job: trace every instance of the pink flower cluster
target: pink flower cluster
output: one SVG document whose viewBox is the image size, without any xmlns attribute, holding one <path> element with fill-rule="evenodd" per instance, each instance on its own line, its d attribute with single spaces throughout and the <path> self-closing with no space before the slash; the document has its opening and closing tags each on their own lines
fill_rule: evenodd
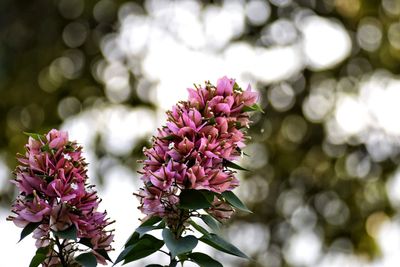
<svg viewBox="0 0 400 267">
<path fill-rule="evenodd" d="M 218 80 L 216 87 L 207 82 L 204 88 L 189 89 L 189 101 L 180 102 L 167 112 L 167 124 L 158 130 L 158 135 L 154 137 L 152 147 L 143 151 L 147 159 L 143 161 L 144 165 L 141 178 L 145 185 L 138 194 L 141 201 L 141 209 L 143 213 L 149 215 L 167 216 L 173 213 L 179 201 L 179 194 L 182 189 L 203 189 L 218 193 L 233 189 L 238 186 L 238 181 L 233 172 L 227 168 L 225 163 L 238 158 L 244 145 L 245 132 L 249 125 L 249 115 L 244 111 L 244 107 L 249 107 L 256 103 L 258 96 L 256 92 L 251 91 L 250 86 L 244 91 L 238 87 L 234 80 L 224 77 Z"/>
<path fill-rule="evenodd" d="M 112 232 L 105 229 L 111 223 L 106 216 L 106 212 L 97 211 L 99 200 L 97 192 L 93 190 L 93 186 L 87 185 L 86 163 L 81 155 L 82 147 L 75 142 L 69 141 L 67 132 L 59 131 L 54 129 L 44 136 L 32 134 L 26 147 L 26 155 L 17 155 L 20 163 L 15 172 L 16 177 L 13 181 L 18 188 L 20 193 L 13 205 L 12 210 L 16 215 L 8 217 L 19 227 L 24 227 L 30 223 L 37 223 L 38 227 L 34 231 L 33 237 L 37 239 L 36 247 L 45 247 L 54 244 L 54 240 L 51 236 L 52 231 L 58 232 L 63 231 L 71 227 L 75 227 L 77 231 L 77 237 L 83 239 L 90 240 L 90 246 L 99 263 L 106 264 L 105 258 L 95 251 L 101 250 L 110 251 L 113 238 Z M 44 266 L 57 266 L 57 259 L 50 256 L 55 253 L 50 249 L 48 261 Z"/>
</svg>

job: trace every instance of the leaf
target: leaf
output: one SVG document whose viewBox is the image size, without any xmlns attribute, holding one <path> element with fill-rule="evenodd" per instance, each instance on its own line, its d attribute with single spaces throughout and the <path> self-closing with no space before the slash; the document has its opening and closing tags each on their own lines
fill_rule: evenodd
<svg viewBox="0 0 400 267">
<path fill-rule="evenodd" d="M 239 170 L 248 171 L 249 171 L 249 170 L 235 163 L 234 163 L 231 161 L 224 159 L 223 161 L 223 165 L 226 167 Z"/>
<path fill-rule="evenodd" d="M 132 233 L 132 234 L 127 241 L 124 246 L 127 247 L 134 244 L 135 243 L 139 241 L 139 233 L 137 233 L 136 231 Z"/>
<path fill-rule="evenodd" d="M 169 136 L 165 136 L 158 139 L 164 140 L 171 141 L 173 140 L 178 136 L 174 135 L 167 135 Z"/>
<path fill-rule="evenodd" d="M 226 191 L 222 193 L 222 195 L 228 203 L 237 208 L 243 211 L 252 213 L 252 211 L 248 209 L 246 205 L 231 191 Z"/>
<path fill-rule="evenodd" d="M 62 231 L 52 231 L 54 234 L 55 235 L 60 238 L 65 239 L 77 240 L 77 230 L 74 224 L 71 225 L 71 226 L 66 229 Z"/>
<path fill-rule="evenodd" d="M 93 267 L 97 266 L 97 262 L 96 258 L 93 253 L 89 252 L 81 254 L 75 258 L 75 262 L 76 261 L 82 265 L 84 267 Z"/>
<path fill-rule="evenodd" d="M 197 252 L 195 252 L 190 254 L 187 256 L 201 267 L 223 267 L 223 265 L 219 262 L 215 260 L 209 256 L 203 253 Z"/>
<path fill-rule="evenodd" d="M 213 217 L 209 215 L 201 215 L 200 217 L 213 231 L 218 232 L 220 229 L 220 222 L 219 222 Z"/>
<path fill-rule="evenodd" d="M 251 106 L 245 106 L 242 108 L 242 112 L 258 112 L 265 113 L 263 109 L 256 103 Z"/>
<path fill-rule="evenodd" d="M 20 236 L 20 240 L 18 242 L 22 241 L 25 237 L 32 233 L 41 223 L 42 222 L 31 222 L 27 224 L 22 231 Z"/>
<path fill-rule="evenodd" d="M 50 152 L 51 151 L 49 146 L 50 145 L 46 144 L 44 145 L 40 148 L 41 152 Z"/>
<path fill-rule="evenodd" d="M 22 132 L 26 135 L 33 138 L 35 140 L 40 141 L 45 140 L 45 136 L 40 134 L 34 133 L 24 132 Z"/>
<path fill-rule="evenodd" d="M 47 254 L 50 248 L 50 246 L 46 246 L 48 247 L 42 247 L 38 248 L 29 265 L 29 267 L 36 267 L 40 265 L 47 257 Z"/>
<path fill-rule="evenodd" d="M 125 260 L 124 264 L 128 263 L 129 262 L 134 261 L 152 254 L 157 251 L 164 245 L 164 241 L 158 239 L 150 235 L 146 234 L 136 242 L 133 244 L 125 247 L 125 248 L 120 254 L 117 258 L 114 264 L 114 265 L 122 261 L 123 260 Z M 139 235 L 139 234 L 135 232 L 135 234 Z"/>
<path fill-rule="evenodd" d="M 93 244 L 92 246 L 91 242 L 89 238 L 79 238 L 81 239 L 77 242 L 84 245 L 90 248 L 93 248 Z"/>
<path fill-rule="evenodd" d="M 139 238 L 143 236 L 146 233 L 152 230 L 159 229 L 161 229 L 165 227 L 165 223 L 166 222 L 162 221 L 157 225 L 142 225 L 138 227 L 135 231 L 135 232 L 139 233 Z"/>
<path fill-rule="evenodd" d="M 176 239 L 174 235 L 169 229 L 165 228 L 162 232 L 162 236 L 165 243 L 167 247 L 170 251 L 171 253 L 171 257 L 174 258 L 179 255 L 192 251 L 197 245 L 198 241 L 196 237 L 192 235 L 190 235 Z"/>
<path fill-rule="evenodd" d="M 111 262 L 113 262 L 109 256 L 106 250 L 104 249 L 96 249 L 95 251 L 102 256 L 107 260 Z"/>
<path fill-rule="evenodd" d="M 144 233 L 149 231 L 153 229 L 146 231 L 147 227 L 152 226 L 156 223 L 161 221 L 163 219 L 157 216 L 152 216 L 154 217 L 151 217 L 145 221 L 136 229 L 135 230 L 125 244 L 125 247 L 132 245 L 138 241 L 142 237 Z M 139 229 L 139 233 L 138 231 Z"/>
<path fill-rule="evenodd" d="M 210 234 L 203 235 L 199 240 L 218 250 L 236 256 L 249 259 L 249 257 L 238 249 L 238 248 L 233 245 L 220 237 L 217 235 L 212 233 L 208 233 Z"/>
<path fill-rule="evenodd" d="M 204 235 L 208 234 L 208 231 L 202 227 L 192 220 L 190 220 L 189 223 L 198 231 Z"/>
<path fill-rule="evenodd" d="M 180 205 L 179 203 L 180 208 L 189 209 L 202 209 L 211 207 L 211 203 L 208 198 L 208 197 L 198 190 L 191 189 L 187 189 L 182 191 L 179 197 L 180 199 Z"/>
</svg>

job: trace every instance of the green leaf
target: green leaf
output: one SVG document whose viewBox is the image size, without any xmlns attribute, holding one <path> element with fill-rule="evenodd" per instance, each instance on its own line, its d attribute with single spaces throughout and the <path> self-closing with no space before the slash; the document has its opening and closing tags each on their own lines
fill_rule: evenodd
<svg viewBox="0 0 400 267">
<path fill-rule="evenodd" d="M 164 140 L 171 141 L 173 140 L 178 136 L 174 135 L 170 135 L 163 137 L 162 137 L 158 139 Z"/>
<path fill-rule="evenodd" d="M 218 250 L 236 256 L 249 259 L 249 257 L 238 249 L 238 248 L 233 245 L 220 237 L 217 235 L 212 233 L 208 233 L 210 234 L 203 235 L 199 240 Z"/>
<path fill-rule="evenodd" d="M 220 229 L 220 222 L 218 221 L 213 217 L 209 215 L 201 215 L 200 217 L 213 231 L 218 232 Z"/>
<path fill-rule="evenodd" d="M 107 260 L 111 262 L 113 262 L 109 256 L 106 250 L 104 249 L 96 249 L 95 251 L 102 256 Z"/>
<path fill-rule="evenodd" d="M 35 254 L 32 259 L 29 265 L 29 267 L 36 267 L 40 265 L 47 257 L 47 255 L 43 254 Z"/>
<path fill-rule="evenodd" d="M 215 260 L 209 256 L 203 253 L 197 252 L 195 252 L 190 254 L 187 256 L 201 267 L 223 267 L 223 265 L 219 262 Z"/>
<path fill-rule="evenodd" d="M 157 251 L 164 245 L 164 241 L 158 239 L 150 235 L 146 234 L 136 242 L 133 244 L 125 247 L 125 248 L 120 254 L 117 258 L 114 264 L 114 265 L 122 261 L 123 260 L 125 260 L 124 264 L 128 263 L 129 262 L 137 260 L 150 255 Z M 139 234 L 135 232 L 138 236 Z"/>
<path fill-rule="evenodd" d="M 43 152 L 50 152 L 51 150 L 48 144 L 44 144 L 46 145 L 44 145 L 39 149 Z"/>
<path fill-rule="evenodd" d="M 189 223 L 198 231 L 204 235 L 208 234 L 208 231 L 202 227 L 192 220 L 190 220 Z"/>
<path fill-rule="evenodd" d="M 97 262 L 96 258 L 93 253 L 89 252 L 81 254 L 75 258 L 75 262 L 76 261 L 82 265 L 84 267 L 93 267 L 97 266 Z"/>
<path fill-rule="evenodd" d="M 152 216 L 154 217 L 151 217 L 145 221 L 136 229 L 135 230 L 125 244 L 125 247 L 132 245 L 138 241 L 142 237 L 144 233 L 149 231 L 153 229 L 148 230 L 150 227 L 159 222 L 163 219 L 157 216 Z"/>
<path fill-rule="evenodd" d="M 74 224 L 71 225 L 71 226 L 66 229 L 62 231 L 51 231 L 55 234 L 54 235 L 62 239 L 66 239 L 77 240 L 77 230 Z"/>
<path fill-rule="evenodd" d="M 244 168 L 237 164 L 232 162 L 233 161 L 231 161 L 224 159 L 223 161 L 223 165 L 226 167 L 239 170 L 248 171 L 249 171 L 248 169 Z"/>
<path fill-rule="evenodd" d="M 237 208 L 243 211 L 252 213 L 252 211 L 248 209 L 244 203 L 231 191 L 226 191 L 222 193 L 222 195 L 228 203 Z"/>
<path fill-rule="evenodd" d="M 256 103 L 251 106 L 244 106 L 242 110 L 242 112 L 258 112 L 265 113 L 263 109 Z"/>
<path fill-rule="evenodd" d="M 143 236 L 146 233 L 152 230 L 159 229 L 161 229 L 165 227 L 165 223 L 166 222 L 162 221 L 157 225 L 142 225 L 138 227 L 135 231 L 135 232 L 139 233 L 139 238 Z"/>
<path fill-rule="evenodd" d="M 33 138 L 35 140 L 40 141 L 45 140 L 45 136 L 40 134 L 34 133 L 24 132 L 22 132 L 26 135 Z"/>
<path fill-rule="evenodd" d="M 92 246 L 91 242 L 89 238 L 79 238 L 81 239 L 77 242 L 84 245 L 90 248 L 93 248 L 93 244 Z"/>
<path fill-rule="evenodd" d="M 136 231 L 132 233 L 132 234 L 127 241 L 124 246 L 127 247 L 134 244 L 139 241 L 139 233 L 137 233 Z"/>
<path fill-rule="evenodd" d="M 189 209 L 202 209 L 211 207 L 211 200 L 210 202 L 208 196 L 205 196 L 200 190 L 188 189 L 182 191 L 179 197 L 180 199 L 180 205 L 179 203 L 180 208 Z"/>
<path fill-rule="evenodd" d="M 217 194 L 217 193 L 207 190 L 196 190 L 199 192 L 206 198 L 209 203 L 212 203 L 214 199 L 215 196 L 220 194 Z"/>
<path fill-rule="evenodd" d="M 19 242 L 25 238 L 27 236 L 33 232 L 41 223 L 42 222 L 31 222 L 27 224 L 22 231 L 20 236 L 20 240 L 17 242 Z"/>
<path fill-rule="evenodd" d="M 167 247 L 170 251 L 173 258 L 179 255 L 192 251 L 197 245 L 198 241 L 196 237 L 192 235 L 190 235 L 176 239 L 174 235 L 169 229 L 165 228 L 162 232 L 162 236 L 165 243 Z"/>
<path fill-rule="evenodd" d="M 38 248 L 30 263 L 29 267 L 36 267 L 40 265 L 47 257 L 47 254 L 50 248 L 50 246 L 46 246 L 48 247 L 42 247 Z"/>
</svg>

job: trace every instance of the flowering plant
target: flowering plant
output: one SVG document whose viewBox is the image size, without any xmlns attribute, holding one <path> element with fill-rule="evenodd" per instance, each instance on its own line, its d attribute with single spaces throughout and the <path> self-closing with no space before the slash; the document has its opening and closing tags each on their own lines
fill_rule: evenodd
<svg viewBox="0 0 400 267">
<path fill-rule="evenodd" d="M 7 217 L 18 226 L 23 228 L 20 241 L 33 232 L 33 236 L 36 240 L 37 251 L 30 263 L 30 267 L 43 266 L 95 266 L 99 263 L 106 264 L 109 259 L 107 252 L 112 249 L 111 244 L 113 240 L 113 231 L 105 230 L 110 223 L 106 213 L 97 211 L 99 200 L 93 185 L 87 184 L 86 166 L 87 164 L 81 155 L 83 149 L 75 142 L 68 141 L 68 133 L 54 129 L 45 135 L 29 134 L 29 140 L 26 146 L 26 155 L 18 155 L 19 164 L 15 171 L 16 178 L 12 181 L 18 188 L 20 193 L 12 207 L 12 212 L 16 215 Z"/>
<path fill-rule="evenodd" d="M 230 218 L 234 212 L 235 208 L 248 211 L 246 207 L 232 191 L 240 184 L 233 169 L 245 170 L 233 162 L 241 156 L 248 127 L 250 122 L 248 112 L 262 110 L 256 103 L 258 96 L 250 87 L 243 91 L 234 80 L 224 77 L 219 79 L 216 86 L 206 81 L 205 87 L 195 85 L 195 89 L 189 89 L 189 100 L 180 102 L 167 112 L 167 122 L 153 139 L 152 147 L 144 150 L 145 159 L 141 178 L 144 185 L 136 195 L 140 201 L 140 210 L 146 215 L 141 226 L 137 228 L 125 244 L 125 248 L 115 262 L 127 263 L 145 257 L 158 251 L 164 252 L 170 259 L 170 266 L 176 266 L 178 262 L 192 261 L 201 266 L 223 266 L 218 262 L 202 252 L 193 252 L 199 240 L 223 252 L 237 256 L 247 258 L 247 256 L 237 248 L 217 235 L 220 224 Z M 147 233 L 162 228 L 162 241 Z M 203 234 L 200 238 L 186 234 L 194 229 Z M 214 233 L 196 223 L 196 218 L 202 220 Z M 169 252 L 160 249 L 166 244 Z"/>
</svg>

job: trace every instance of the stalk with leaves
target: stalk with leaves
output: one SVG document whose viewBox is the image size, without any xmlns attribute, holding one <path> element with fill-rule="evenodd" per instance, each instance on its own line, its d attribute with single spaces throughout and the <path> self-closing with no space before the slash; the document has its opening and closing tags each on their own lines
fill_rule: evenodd
<svg viewBox="0 0 400 267">
<path fill-rule="evenodd" d="M 204 87 L 195 84 L 195 89 L 188 89 L 189 97 L 187 101 L 180 102 L 167 112 L 167 122 L 153 139 L 152 147 L 144 150 L 145 159 L 141 178 L 144 185 L 136 195 L 140 201 L 140 210 L 146 215 L 140 227 L 136 229 L 126 243 L 124 249 L 115 262 L 129 263 L 157 252 L 165 253 L 169 258 L 169 266 L 176 266 L 178 262 L 192 261 L 201 266 L 223 266 L 217 261 L 203 253 L 194 251 L 199 241 L 207 244 L 223 252 L 237 256 L 247 258 L 243 252 L 216 234 L 221 223 L 229 219 L 236 209 L 249 211 L 232 191 L 239 185 L 235 169 L 245 170 L 233 162 L 241 156 L 250 122 L 249 112 L 262 110 L 256 103 L 258 96 L 250 87 L 243 91 L 234 80 L 224 77 L 219 79 L 216 86 L 207 81 Z M 154 230 L 162 230 L 162 240 L 148 233 Z M 198 224 L 199 220 L 205 222 L 209 230 Z M 188 233 L 198 230 L 200 238 Z M 166 245 L 168 252 L 161 248 Z M 150 266 L 162 266 L 157 263 Z"/>
<path fill-rule="evenodd" d="M 18 155 L 19 164 L 15 171 L 15 178 L 12 182 L 19 188 L 19 194 L 12 207 L 12 211 L 15 215 L 7 217 L 18 226 L 23 228 L 20 241 L 33 232 L 33 236 L 36 240 L 37 251 L 30 263 L 30 267 L 35 267 L 40 265 L 48 267 L 57 266 L 95 266 L 99 263 L 105 265 L 109 259 L 108 255 L 113 239 L 113 230 L 106 229 L 112 222 L 107 217 L 107 213 L 96 211 L 100 202 L 93 185 L 87 184 L 87 164 L 82 156 L 82 147 L 75 142 L 69 141 L 67 132 L 59 131 L 54 129 L 45 135 L 27 133 L 29 137 L 25 155 Z"/>
</svg>

